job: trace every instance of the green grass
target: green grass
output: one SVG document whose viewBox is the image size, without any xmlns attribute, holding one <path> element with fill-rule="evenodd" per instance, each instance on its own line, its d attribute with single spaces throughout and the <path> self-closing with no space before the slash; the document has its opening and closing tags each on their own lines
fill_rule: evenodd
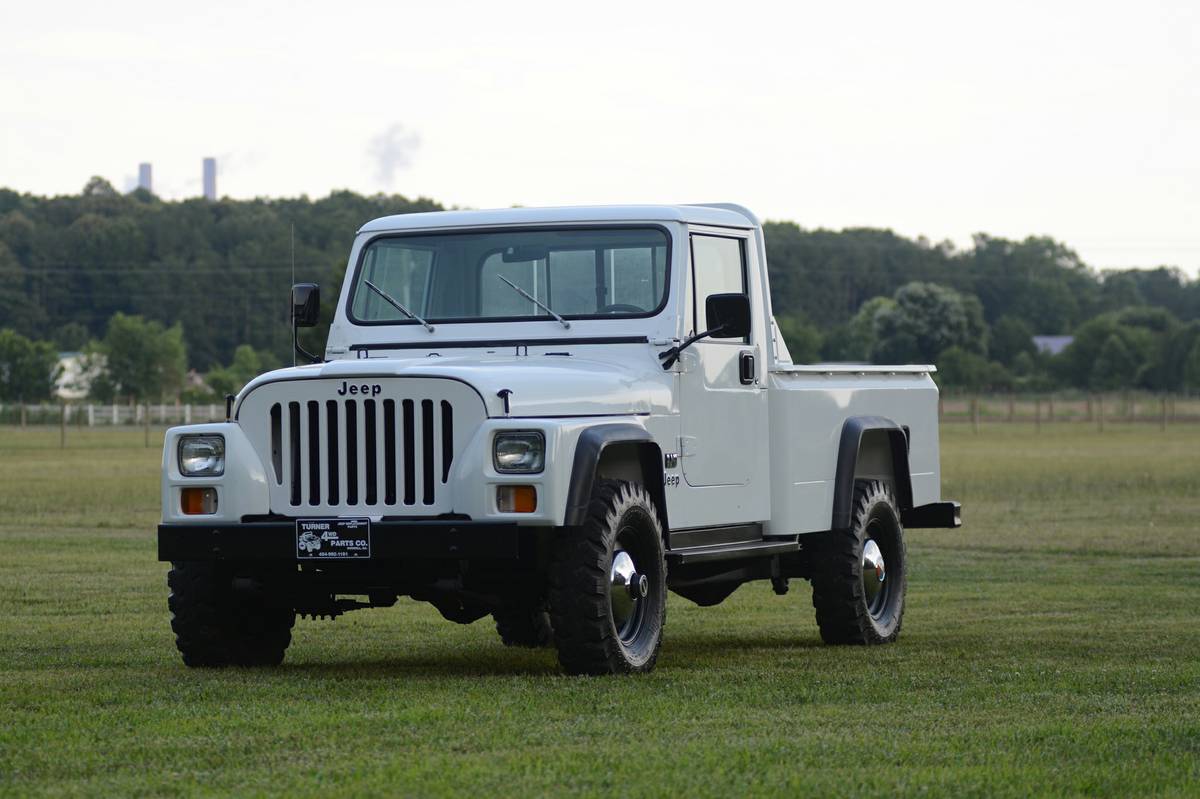
<svg viewBox="0 0 1200 799">
<path fill-rule="evenodd" d="M 165 566 L 155 561 L 159 450 L 143 448 L 141 431 L 68 431 L 70 449 L 59 450 L 57 429 L 0 430 L 0 793 L 14 795 L 555 795 L 568 792 L 613 796 L 854 795 L 1198 795 L 1200 781 L 1200 427 L 1094 429 L 1008 426 L 946 429 L 943 449 L 944 495 L 963 501 L 967 526 L 961 531 L 913 531 L 909 538 L 911 578 L 904 632 L 896 646 L 836 649 L 819 644 L 806 582 L 781 599 L 760 583 L 746 586 L 720 607 L 704 610 L 672 595 L 664 650 L 656 672 L 643 678 L 583 679 L 559 676 L 552 651 L 507 651 L 486 620 L 464 627 L 444 622 L 432 608 L 404 600 L 395 608 L 354 613 L 332 622 L 300 621 L 284 667 L 274 670 L 188 671 L 174 652 L 165 603 Z"/>
</svg>

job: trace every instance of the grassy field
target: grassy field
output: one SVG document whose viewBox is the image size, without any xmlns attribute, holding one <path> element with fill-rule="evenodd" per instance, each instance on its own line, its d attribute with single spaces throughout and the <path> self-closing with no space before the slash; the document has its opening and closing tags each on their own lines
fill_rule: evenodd
<svg viewBox="0 0 1200 799">
<path fill-rule="evenodd" d="M 577 679 L 558 675 L 553 653 L 505 650 L 487 620 L 465 627 L 444 622 L 432 608 L 409 601 L 327 622 L 300 621 L 284 667 L 269 671 L 184 669 L 174 650 L 166 611 L 165 565 L 155 562 L 159 451 L 143 448 L 141 431 L 70 431 L 68 450 L 59 450 L 57 429 L 0 430 L 0 795 L 554 795 L 570 792 L 609 796 L 854 795 L 1199 795 L 1200 784 L 1200 426 L 1088 429 L 1010 426 L 946 429 L 943 458 L 945 496 L 963 501 L 967 526 L 961 531 L 913 531 L 908 539 L 912 569 L 904 633 L 896 646 L 869 649 L 825 647 L 819 642 L 806 582 L 781 599 L 755 583 L 712 610 L 672 597 L 658 671 L 643 678 Z"/>
</svg>

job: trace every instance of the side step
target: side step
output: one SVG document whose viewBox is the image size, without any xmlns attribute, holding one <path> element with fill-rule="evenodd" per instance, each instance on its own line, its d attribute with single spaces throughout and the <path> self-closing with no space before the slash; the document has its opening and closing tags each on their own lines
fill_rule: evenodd
<svg viewBox="0 0 1200 799">
<path fill-rule="evenodd" d="M 788 536 L 750 542 L 733 543 L 711 546 L 682 548 L 669 551 L 666 555 L 669 562 L 676 565 L 682 565 L 706 562 L 748 559 L 786 554 L 799 551 L 800 547 L 798 536 Z"/>
</svg>

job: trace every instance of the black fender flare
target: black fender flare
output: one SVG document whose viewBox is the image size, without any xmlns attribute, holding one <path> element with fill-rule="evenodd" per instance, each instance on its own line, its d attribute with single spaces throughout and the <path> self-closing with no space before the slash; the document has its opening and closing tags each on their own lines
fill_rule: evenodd
<svg viewBox="0 0 1200 799">
<path fill-rule="evenodd" d="M 599 464 L 604 450 L 610 445 L 630 443 L 647 446 L 640 447 L 644 451 L 651 448 L 657 453 L 661 452 L 658 445 L 649 432 L 642 427 L 631 423 L 605 423 L 585 429 L 580 435 L 576 446 L 568 490 L 564 525 L 577 526 L 584 522 Z M 645 485 L 657 505 L 665 532 L 667 526 L 665 496 L 662 480 L 662 465 L 661 454 L 655 454 L 653 466 L 643 454 L 642 471 L 650 476 Z"/>
<path fill-rule="evenodd" d="M 855 475 L 862 436 L 869 431 L 884 431 L 888 435 L 892 457 L 893 475 L 898 502 L 902 511 L 912 508 L 912 490 L 909 460 L 909 443 L 907 431 L 892 419 L 876 416 L 855 416 L 847 419 L 843 424 L 839 444 L 835 479 L 831 529 L 836 530 L 849 529 L 851 522 Z"/>
</svg>

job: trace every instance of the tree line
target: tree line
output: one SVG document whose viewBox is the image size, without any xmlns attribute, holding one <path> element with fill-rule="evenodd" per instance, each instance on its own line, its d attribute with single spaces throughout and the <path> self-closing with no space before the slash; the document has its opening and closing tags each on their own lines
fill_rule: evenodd
<svg viewBox="0 0 1200 799">
<path fill-rule="evenodd" d="M 367 220 L 383 215 L 442 209 L 433 199 L 335 192 L 324 198 L 163 201 L 142 189 L 125 195 L 96 177 L 76 196 L 41 197 L 0 189 L 0 396 L 36 400 L 50 379 L 35 379 L 57 351 L 83 351 L 96 375 L 96 396 L 156 399 L 191 391 L 183 376 L 189 367 L 204 373 L 216 393 L 235 389 L 254 372 L 291 361 L 287 289 L 294 280 L 318 282 L 326 289 L 325 316 L 329 317 L 355 231 Z M 1160 390 L 1200 390 L 1200 283 L 1169 267 L 1098 272 L 1062 243 L 1041 236 L 1015 241 L 979 234 L 966 249 L 877 229 L 813 230 L 786 221 L 765 224 L 774 310 L 795 361 L 936 362 L 943 385 L 970 389 L 1141 388 Z M 1036 352 L 1034 334 L 1075 336 L 1074 343 L 1058 356 Z M 324 335 L 324 326 L 309 334 L 315 344 Z"/>
</svg>

